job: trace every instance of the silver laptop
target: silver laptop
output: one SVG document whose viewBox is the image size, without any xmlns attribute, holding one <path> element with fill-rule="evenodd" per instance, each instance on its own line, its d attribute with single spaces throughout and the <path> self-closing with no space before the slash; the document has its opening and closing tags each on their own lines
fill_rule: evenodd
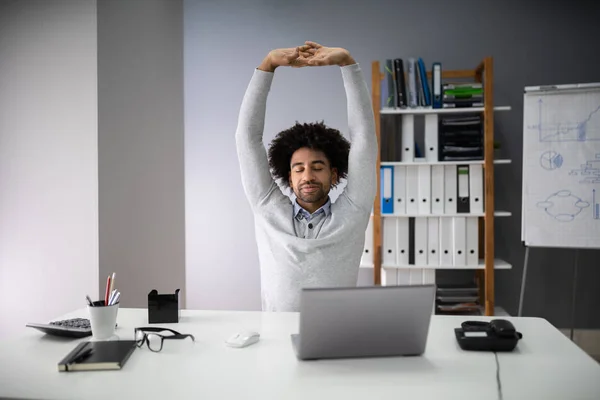
<svg viewBox="0 0 600 400">
<path fill-rule="evenodd" d="M 301 296 L 299 334 L 292 334 L 292 343 L 297 356 L 300 360 L 357 357 L 404 356 L 422 355 L 425 350 L 431 317 L 434 310 L 435 285 L 417 285 L 413 286 L 383 286 L 340 288 L 318 288 L 302 289 Z"/>
</svg>

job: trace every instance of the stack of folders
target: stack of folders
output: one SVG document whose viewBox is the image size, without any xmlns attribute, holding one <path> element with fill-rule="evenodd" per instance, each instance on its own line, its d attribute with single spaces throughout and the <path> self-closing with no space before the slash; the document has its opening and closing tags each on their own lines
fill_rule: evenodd
<svg viewBox="0 0 600 400">
<path fill-rule="evenodd" d="M 415 163 L 404 165 L 382 165 L 380 169 L 381 181 L 380 189 L 381 207 L 381 214 L 403 216 L 452 215 L 473 213 L 480 214 L 484 212 L 484 186 L 483 163 L 463 164 L 431 165 L 424 163 Z"/>
<path fill-rule="evenodd" d="M 417 217 L 397 218 L 383 218 L 382 225 L 382 262 L 384 267 L 413 267 L 417 268 L 436 267 L 450 268 L 455 267 L 477 267 L 479 263 L 479 232 L 478 217 Z M 366 242 L 364 263 L 372 262 L 372 242 Z M 372 236 L 372 226 L 368 226 L 369 232 Z"/>
<path fill-rule="evenodd" d="M 424 62 L 421 58 L 410 57 L 405 61 L 401 58 L 389 59 L 385 60 L 384 67 L 384 76 L 381 88 L 381 103 L 384 108 L 413 108 L 431 106 L 432 104 L 430 85 Z"/>
<path fill-rule="evenodd" d="M 443 86 L 443 107 L 446 108 L 469 107 L 484 107 L 483 90 L 482 83 L 445 83 Z"/>
<path fill-rule="evenodd" d="M 470 283 L 463 284 L 437 284 L 436 305 L 436 314 L 453 315 L 480 315 L 480 308 L 478 290 L 477 285 Z"/>
<path fill-rule="evenodd" d="M 484 151 L 483 120 L 480 114 L 456 114 L 440 116 L 438 125 L 438 160 L 443 161 L 480 160 L 484 159 Z"/>
</svg>

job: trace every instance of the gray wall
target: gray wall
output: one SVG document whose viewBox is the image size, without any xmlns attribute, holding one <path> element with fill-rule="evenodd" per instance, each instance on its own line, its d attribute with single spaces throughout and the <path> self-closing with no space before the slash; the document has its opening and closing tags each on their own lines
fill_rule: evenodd
<svg viewBox="0 0 600 400">
<path fill-rule="evenodd" d="M 146 307 L 148 292 L 155 287 L 160 292 L 172 293 L 179 287 L 185 300 L 185 263 L 183 79 L 183 27 L 182 2 L 163 0 L 98 1 L 98 121 L 99 181 L 99 252 L 100 290 L 102 294 L 107 275 L 114 271 L 117 275 L 116 286 L 122 290 L 121 304 L 125 307 Z"/>
<path fill-rule="evenodd" d="M 600 81 L 597 65 L 600 61 L 594 38 L 600 33 L 597 22 L 600 6 L 591 2 L 553 3 L 538 1 L 481 2 L 476 0 L 449 2 L 441 0 L 416 2 L 375 0 L 370 2 L 320 1 L 283 2 L 271 0 L 255 1 L 240 0 L 226 2 L 199 0 L 184 0 L 185 10 L 186 164 L 187 278 L 189 307 L 255 309 L 259 307 L 259 274 L 251 213 L 242 192 L 233 137 L 240 103 L 254 69 L 271 48 L 296 46 L 307 40 L 348 48 L 360 64 L 370 86 L 371 61 L 395 57 L 421 56 L 428 65 L 439 60 L 446 69 L 474 68 L 484 56 L 494 56 L 495 103 L 514 107 L 512 112 L 496 113 L 496 139 L 502 142 L 501 157 L 513 159 L 512 165 L 496 167 L 496 209 L 512 211 L 513 217 L 496 219 L 496 255 L 514 264 L 513 270 L 496 272 L 496 303 L 516 315 L 524 251 L 520 242 L 522 139 L 522 95 L 524 85 Z M 335 68 L 278 70 L 270 93 L 264 139 L 267 144 L 278 131 L 296 122 L 322 119 L 346 133 L 345 97 L 339 70 Z M 573 252 L 564 250 L 534 249 L 531 255 L 524 314 L 545 317 L 561 328 L 569 325 Z M 595 310 L 600 301 L 600 270 L 597 266 L 598 251 L 580 251 L 577 327 L 600 328 L 600 317 Z M 438 273 L 438 279 L 454 279 L 445 273 Z M 363 273 L 362 282 L 371 278 Z"/>
<path fill-rule="evenodd" d="M 44 321 L 85 306 L 85 294 L 96 297 L 98 288 L 98 223 L 96 43 L 96 0 L 4 1 L 0 2 L 0 338 L 24 329 L 27 322 Z"/>
</svg>

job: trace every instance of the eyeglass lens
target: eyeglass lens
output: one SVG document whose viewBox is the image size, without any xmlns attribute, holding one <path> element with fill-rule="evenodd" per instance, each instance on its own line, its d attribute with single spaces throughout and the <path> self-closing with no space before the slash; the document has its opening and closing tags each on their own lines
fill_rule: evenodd
<svg viewBox="0 0 600 400">
<path fill-rule="evenodd" d="M 147 333 L 148 344 L 150 349 L 154 351 L 158 351 L 161 350 L 162 342 L 162 338 L 159 336 L 155 334 L 151 333 Z"/>
</svg>

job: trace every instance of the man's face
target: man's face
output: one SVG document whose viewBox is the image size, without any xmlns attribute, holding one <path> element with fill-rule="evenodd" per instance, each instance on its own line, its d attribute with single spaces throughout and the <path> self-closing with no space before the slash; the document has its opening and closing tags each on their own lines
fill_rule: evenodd
<svg viewBox="0 0 600 400">
<path fill-rule="evenodd" d="M 337 171 L 331 168 L 328 160 L 323 152 L 314 150 L 307 148 L 300 148 L 292 155 L 291 162 L 291 169 L 289 177 L 289 183 L 299 201 L 307 204 L 318 203 L 325 200 L 331 188 L 331 185 L 337 183 Z"/>
</svg>

